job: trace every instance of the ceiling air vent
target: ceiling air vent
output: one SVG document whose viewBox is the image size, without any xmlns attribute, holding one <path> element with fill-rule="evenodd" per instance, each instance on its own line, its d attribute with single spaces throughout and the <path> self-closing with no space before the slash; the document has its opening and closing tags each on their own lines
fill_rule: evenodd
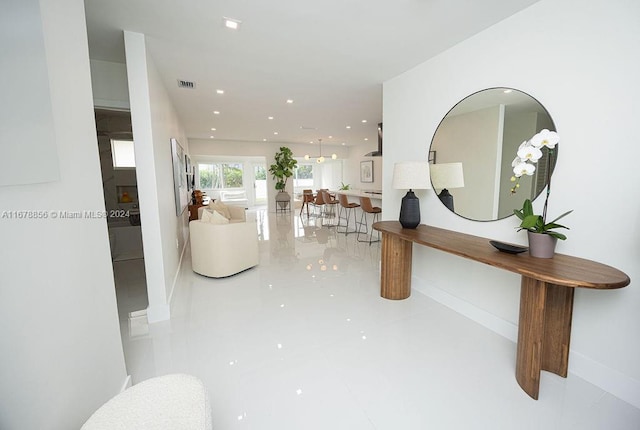
<svg viewBox="0 0 640 430">
<path fill-rule="evenodd" d="M 195 83 L 190 81 L 182 80 L 178 79 L 178 87 L 181 88 L 194 89 L 195 87 Z"/>
</svg>

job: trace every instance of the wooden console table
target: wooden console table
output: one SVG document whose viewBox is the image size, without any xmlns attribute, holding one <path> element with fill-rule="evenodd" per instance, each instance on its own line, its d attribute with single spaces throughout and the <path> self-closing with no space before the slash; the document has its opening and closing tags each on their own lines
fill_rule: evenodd
<svg viewBox="0 0 640 430">
<path fill-rule="evenodd" d="M 196 220 L 198 219 L 198 209 L 203 206 L 205 206 L 205 205 L 201 203 L 199 204 L 189 204 L 188 206 L 189 214 L 189 221 Z"/>
<path fill-rule="evenodd" d="M 551 259 L 532 258 L 526 253 L 515 255 L 498 251 L 489 244 L 489 239 L 419 224 L 417 229 L 404 229 L 398 221 L 382 221 L 374 224 L 373 228 L 382 232 L 381 279 L 381 297 L 394 300 L 403 299 L 410 297 L 412 256 L 412 244 L 416 243 L 516 273 L 522 275 L 517 348 L 516 379 L 522 389 L 534 399 L 538 399 L 540 375 L 541 370 L 547 370 L 563 377 L 567 377 L 574 288 L 616 289 L 627 286 L 631 279 L 624 273 L 612 267 L 589 260 L 558 254 Z"/>
</svg>

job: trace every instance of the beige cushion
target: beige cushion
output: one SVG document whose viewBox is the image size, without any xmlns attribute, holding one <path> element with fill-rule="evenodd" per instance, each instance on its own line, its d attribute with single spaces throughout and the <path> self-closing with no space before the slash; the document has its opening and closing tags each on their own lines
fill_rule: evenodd
<svg viewBox="0 0 640 430">
<path fill-rule="evenodd" d="M 214 202 L 209 204 L 208 207 L 211 210 L 217 211 L 221 214 L 228 219 L 231 219 L 231 214 L 229 209 L 228 206 L 221 202 L 217 201 Z"/>
<path fill-rule="evenodd" d="M 204 222 L 217 225 L 227 224 L 231 221 L 215 210 L 211 211 L 207 210 L 208 211 L 203 211 L 201 220 Z"/>
<path fill-rule="evenodd" d="M 239 206 L 229 205 L 225 207 L 229 210 L 230 216 L 231 214 L 230 222 L 234 222 L 234 220 L 238 220 L 238 221 L 242 222 L 246 221 L 247 217 L 246 216 L 246 212 L 244 208 Z M 208 206 L 203 206 L 198 209 L 198 219 L 201 220 L 202 218 L 202 214 L 206 211 L 213 211 L 214 209 Z M 255 215 L 251 220 L 255 221 Z"/>
</svg>

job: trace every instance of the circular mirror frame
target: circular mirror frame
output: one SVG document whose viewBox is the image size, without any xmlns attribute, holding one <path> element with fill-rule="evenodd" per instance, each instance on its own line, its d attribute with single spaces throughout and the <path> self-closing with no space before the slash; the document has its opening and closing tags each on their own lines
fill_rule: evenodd
<svg viewBox="0 0 640 430">
<path fill-rule="evenodd" d="M 513 172 L 512 163 L 521 144 L 543 129 L 557 130 L 554 122 L 546 108 L 535 98 L 520 90 L 507 87 L 495 87 L 481 90 L 466 97 L 454 105 L 441 120 L 432 138 L 429 149 L 429 162 L 432 166 L 431 173 L 432 186 L 443 204 L 458 216 L 475 221 L 495 221 L 513 216 L 513 209 L 520 209 L 526 198 L 534 200 L 545 188 L 557 162 L 557 147 L 550 164 L 550 174 L 537 168 L 534 176 L 522 176 L 517 193 L 511 193 Z M 437 178 L 438 172 L 452 169 L 464 177 L 464 185 L 448 193 L 448 189 Z M 543 166 L 548 155 L 546 150 L 538 165 Z M 456 180 L 449 175 L 444 183 L 454 184 Z M 438 163 L 443 166 L 438 169 L 432 167 Z"/>
</svg>

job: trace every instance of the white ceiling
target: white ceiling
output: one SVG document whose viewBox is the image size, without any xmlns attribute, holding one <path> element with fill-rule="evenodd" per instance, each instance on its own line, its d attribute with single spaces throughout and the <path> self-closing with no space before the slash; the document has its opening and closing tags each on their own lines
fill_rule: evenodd
<svg viewBox="0 0 640 430">
<path fill-rule="evenodd" d="M 307 143 L 322 138 L 324 144 L 358 145 L 377 140 L 377 123 L 382 121 L 382 83 L 532 4 L 539 0 L 272 0 L 85 0 L 90 53 L 92 59 L 124 63 L 123 29 L 147 35 L 147 48 L 158 69 L 189 138 L 232 140 Z M 223 16 L 242 20 L 241 29 L 234 31 L 223 27 Z M 195 81 L 195 89 L 179 89 L 177 79 Z M 216 89 L 224 89 L 224 95 L 216 95 Z M 295 100 L 293 104 L 285 103 L 288 98 Z"/>
</svg>

